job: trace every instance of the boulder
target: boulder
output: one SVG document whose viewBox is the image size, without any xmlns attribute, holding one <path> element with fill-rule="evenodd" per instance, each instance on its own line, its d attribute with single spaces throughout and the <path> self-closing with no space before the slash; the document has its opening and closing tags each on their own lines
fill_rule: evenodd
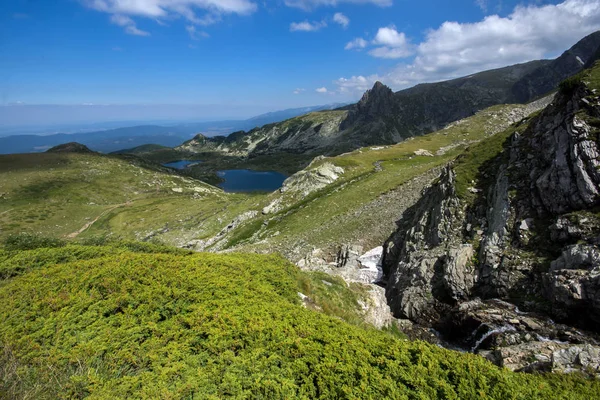
<svg viewBox="0 0 600 400">
<path fill-rule="evenodd" d="M 554 371 L 563 372 L 584 371 L 591 374 L 600 375 L 600 346 L 584 345 L 582 346 L 574 346 L 558 350 L 552 353 L 552 366 Z"/>
</svg>

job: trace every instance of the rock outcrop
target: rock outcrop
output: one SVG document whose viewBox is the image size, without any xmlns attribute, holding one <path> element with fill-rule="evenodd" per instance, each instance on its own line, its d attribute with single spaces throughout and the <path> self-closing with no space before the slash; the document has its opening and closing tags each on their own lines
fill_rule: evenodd
<svg viewBox="0 0 600 400">
<path fill-rule="evenodd" d="M 595 60 L 599 59 L 600 55 L 598 44 L 600 40 L 600 32 L 595 32 L 582 39 L 574 46 L 559 57 L 548 64 L 543 66 L 519 79 L 511 88 L 511 96 L 510 100 L 516 102 L 524 102 L 536 97 L 547 93 L 555 89 L 559 83 L 570 76 L 575 72 L 587 67 L 591 67 Z"/>
<path fill-rule="evenodd" d="M 278 212 L 294 201 L 305 197 L 312 193 L 324 188 L 339 179 L 344 174 L 344 169 L 329 162 L 325 162 L 315 167 L 311 167 L 316 163 L 324 159 L 322 156 L 314 159 L 307 168 L 296 173 L 291 176 L 284 181 L 282 187 L 271 196 L 275 198 L 266 206 L 262 210 L 263 214 L 270 214 Z"/>
<path fill-rule="evenodd" d="M 400 218 L 397 230 L 385 244 L 383 267 L 387 281 L 386 295 L 395 317 L 409 319 L 422 325 L 434 327 L 444 334 L 461 333 L 451 339 L 466 348 L 489 351 L 488 358 L 514 369 L 543 370 L 596 369 L 598 360 L 595 334 L 600 332 L 600 219 L 593 212 L 600 203 L 600 91 L 585 80 L 600 74 L 600 65 L 579 80 L 563 85 L 555 100 L 536 118 L 516 125 L 498 155 L 478 167 L 477 177 L 463 193 L 457 194 L 457 179 L 454 166 L 447 167 L 436 183 L 425 191 L 421 200 Z M 507 301 L 536 315 L 526 319 L 512 311 L 490 312 L 490 298 Z M 567 325 L 575 326 L 584 333 L 557 334 L 548 317 Z M 573 344 L 593 346 L 574 349 Z M 557 342 L 549 341 L 544 338 L 560 337 Z"/>
</svg>

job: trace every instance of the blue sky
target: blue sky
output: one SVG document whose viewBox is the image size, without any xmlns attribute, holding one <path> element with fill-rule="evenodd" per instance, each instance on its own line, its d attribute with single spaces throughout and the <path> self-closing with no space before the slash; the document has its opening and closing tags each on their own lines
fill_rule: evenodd
<svg viewBox="0 0 600 400">
<path fill-rule="evenodd" d="M 448 1 L 444 0 L 198 0 L 2 0 L 0 9 L 0 105 L 29 104 L 154 104 L 221 105 L 224 115 L 245 116 L 260 112 L 298 106 L 354 101 L 378 79 L 397 90 L 422 82 L 435 81 L 464 75 L 481 70 L 544 57 L 555 57 L 582 37 L 600 28 L 600 1 L 594 0 L 535 1 L 485 0 Z"/>
</svg>

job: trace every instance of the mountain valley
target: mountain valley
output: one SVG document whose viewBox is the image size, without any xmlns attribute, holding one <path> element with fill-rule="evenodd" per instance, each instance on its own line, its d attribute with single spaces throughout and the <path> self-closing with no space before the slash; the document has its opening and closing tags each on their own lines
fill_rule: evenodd
<svg viewBox="0 0 600 400">
<path fill-rule="evenodd" d="M 0 155 L 0 345 L 0 398 L 435 398 L 472 399 L 595 398 L 600 392 L 600 61 L 600 32 L 595 32 L 553 60 L 534 61 L 443 82 L 419 85 L 396 93 L 378 81 L 356 104 L 312 112 L 227 136 L 207 137 L 201 133 L 175 147 L 146 145 L 109 154 L 98 153 L 79 143 L 62 144 L 43 153 Z M 244 169 L 278 171 L 288 176 L 278 191 L 235 193 L 218 189 L 217 170 Z M 183 160 L 193 162 L 179 171 L 161 164 Z"/>
</svg>

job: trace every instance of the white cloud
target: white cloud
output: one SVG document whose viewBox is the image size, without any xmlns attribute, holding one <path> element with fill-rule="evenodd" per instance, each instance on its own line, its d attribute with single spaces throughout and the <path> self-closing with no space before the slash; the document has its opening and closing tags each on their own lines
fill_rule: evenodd
<svg viewBox="0 0 600 400">
<path fill-rule="evenodd" d="M 411 56 L 414 52 L 411 45 L 403 32 L 398 32 L 394 26 L 379 28 L 377 33 L 373 41 L 374 45 L 380 46 L 368 52 L 374 57 L 391 59 L 404 58 Z"/>
<path fill-rule="evenodd" d="M 96 10 L 113 14 L 119 14 L 157 18 L 166 17 L 173 14 L 185 17 L 195 15 L 194 10 L 197 9 L 205 12 L 245 14 L 249 14 L 255 11 L 257 7 L 255 3 L 249 0 L 83 0 L 87 6 Z"/>
<path fill-rule="evenodd" d="M 322 88 L 318 88 L 315 90 L 318 94 L 319 93 L 325 94 L 328 93 L 328 89 L 324 87 L 320 87 Z"/>
<path fill-rule="evenodd" d="M 377 75 L 373 75 L 368 77 L 360 76 L 353 76 L 350 78 L 340 78 L 334 82 L 338 88 L 341 93 L 361 93 L 369 89 L 373 86 L 375 82 L 382 79 Z"/>
<path fill-rule="evenodd" d="M 304 22 L 295 23 L 291 23 L 290 26 L 290 31 L 292 32 L 299 31 L 310 32 L 314 32 L 319 30 L 322 28 L 327 26 L 327 23 L 324 21 L 318 22 L 314 22 L 302 21 Z"/>
<path fill-rule="evenodd" d="M 296 88 L 293 92 L 293 94 L 297 95 L 303 92 L 305 92 L 305 89 L 303 88 Z"/>
<path fill-rule="evenodd" d="M 368 53 L 374 57 L 380 58 L 395 59 L 410 57 L 413 53 L 413 51 L 407 48 L 392 48 L 384 46 L 385 47 L 380 47 L 370 50 Z"/>
<path fill-rule="evenodd" d="M 111 16 L 110 20 L 112 23 L 125 28 L 125 32 L 132 35 L 143 36 L 149 36 L 150 34 L 149 32 L 138 29 L 135 22 L 129 17 L 124 15 L 116 14 Z"/>
<path fill-rule="evenodd" d="M 373 43 L 377 45 L 381 45 L 393 47 L 403 47 L 407 45 L 406 35 L 402 32 L 399 33 L 394 26 L 379 28 L 374 40 Z"/>
<path fill-rule="evenodd" d="M 285 0 L 285 4 L 290 7 L 300 8 L 304 10 L 311 10 L 320 6 L 336 6 L 342 3 L 365 4 L 372 4 L 377 6 L 384 7 L 391 6 L 394 2 L 391 0 Z"/>
<path fill-rule="evenodd" d="M 357 49 L 362 49 L 368 46 L 368 42 L 365 39 L 361 38 L 356 38 L 350 42 L 347 43 L 345 47 L 346 50 Z"/>
<path fill-rule="evenodd" d="M 209 37 L 209 36 L 206 32 L 202 31 L 198 31 L 195 26 L 191 25 L 187 25 L 189 26 L 186 26 L 186 30 L 192 40 L 201 40 L 201 39 Z"/>
<path fill-rule="evenodd" d="M 111 21 L 125 27 L 126 32 L 135 35 L 148 35 L 149 33 L 138 29 L 131 17 L 140 17 L 152 19 L 162 24 L 162 19 L 173 19 L 182 17 L 194 24 L 201 25 L 209 25 L 220 21 L 223 14 L 234 14 L 245 15 L 253 13 L 257 9 L 257 5 L 251 0 L 81 0 L 86 6 L 95 10 L 111 14 Z M 114 21 L 113 17 L 122 22 L 128 17 L 130 22 L 122 25 Z M 199 17 L 198 12 L 204 14 Z"/>
<path fill-rule="evenodd" d="M 382 75 L 358 76 L 338 79 L 335 83 L 341 92 L 362 91 L 371 86 L 376 80 L 380 80 L 396 89 L 408 87 L 421 82 L 432 82 L 464 76 L 480 71 L 547 57 L 555 57 L 585 36 L 600 29 L 600 2 L 596 0 L 568 0 L 556 5 L 528 6 L 518 6 L 506 17 L 491 15 L 476 23 L 446 22 L 436 29 L 427 32 L 425 40 L 416 47 L 416 56 L 412 62 L 400 64 L 390 71 Z M 403 50 L 404 46 L 392 47 L 393 43 L 401 43 L 400 37 L 389 32 L 379 35 L 381 28 L 376 37 L 375 42 L 388 45 L 388 51 L 374 49 L 369 52 L 373 56 L 387 56 L 394 48 Z"/>
<path fill-rule="evenodd" d="M 335 13 L 333 17 L 333 21 L 341 25 L 344 29 L 347 28 L 350 22 L 349 18 L 342 13 L 338 13 L 340 12 L 336 13 Z"/>
<path fill-rule="evenodd" d="M 406 35 L 402 32 L 398 32 L 394 26 L 385 27 L 379 28 L 371 44 L 377 47 L 369 51 L 369 54 L 374 57 L 392 59 L 405 58 L 414 54 L 414 48 L 406 37 Z M 357 49 L 363 49 L 369 46 L 369 42 L 362 38 L 357 38 L 352 41 L 347 43 L 345 47 L 346 50 Z"/>
</svg>

